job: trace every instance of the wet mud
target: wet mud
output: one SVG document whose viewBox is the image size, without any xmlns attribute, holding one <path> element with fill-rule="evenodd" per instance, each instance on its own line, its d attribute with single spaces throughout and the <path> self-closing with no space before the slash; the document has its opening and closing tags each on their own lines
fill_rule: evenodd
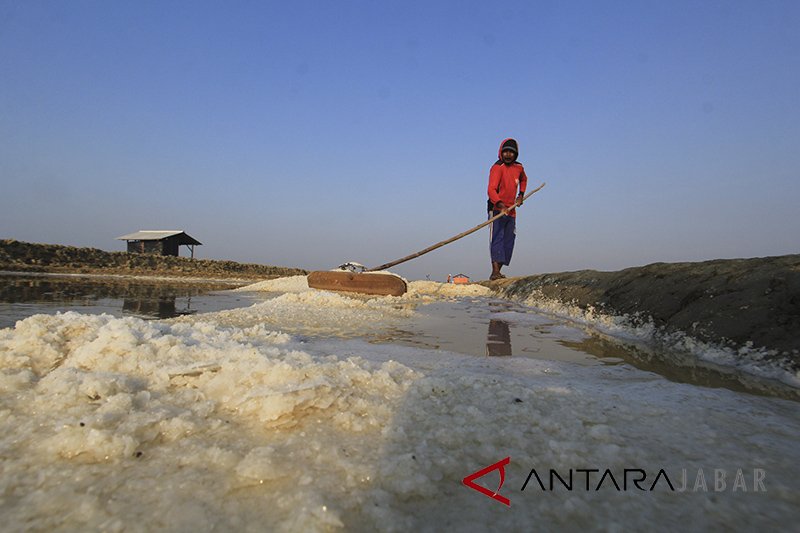
<svg viewBox="0 0 800 533">
<path fill-rule="evenodd" d="M 609 315 L 626 315 L 633 321 L 643 322 L 650 321 L 665 333 L 682 332 L 700 340 L 737 348 L 746 347 L 773 351 L 775 356 L 790 357 L 796 368 L 800 368 L 800 254 L 775 257 L 723 260 L 687 263 L 658 263 L 611 272 L 589 270 L 519 277 L 483 283 L 501 295 L 512 299 L 553 300 L 584 309 L 592 308 Z"/>
</svg>

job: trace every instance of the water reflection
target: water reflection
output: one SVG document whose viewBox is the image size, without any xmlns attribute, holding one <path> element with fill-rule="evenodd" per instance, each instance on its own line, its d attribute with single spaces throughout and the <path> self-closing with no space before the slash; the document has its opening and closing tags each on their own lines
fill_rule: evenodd
<svg viewBox="0 0 800 533">
<path fill-rule="evenodd" d="M 212 311 L 252 305 L 253 299 L 237 293 L 211 293 L 233 288 L 235 284 L 220 282 L 191 282 L 135 279 L 129 278 L 68 277 L 25 274 L 0 274 L 0 328 L 13 326 L 17 321 L 39 313 L 52 313 L 71 310 L 91 314 L 107 313 L 117 316 L 133 315 L 143 318 L 169 318 L 204 311 Z"/>
<path fill-rule="evenodd" d="M 176 297 L 164 296 L 166 297 L 160 297 L 156 300 L 135 298 L 124 298 L 122 310 L 135 315 L 162 318 L 169 318 L 182 315 L 194 314 L 198 311 L 191 308 L 191 298 L 187 298 L 185 307 L 179 310 L 176 307 Z"/>
<path fill-rule="evenodd" d="M 511 334 L 508 322 L 496 319 L 489 319 L 488 330 L 486 344 L 486 356 L 512 356 Z"/>
</svg>

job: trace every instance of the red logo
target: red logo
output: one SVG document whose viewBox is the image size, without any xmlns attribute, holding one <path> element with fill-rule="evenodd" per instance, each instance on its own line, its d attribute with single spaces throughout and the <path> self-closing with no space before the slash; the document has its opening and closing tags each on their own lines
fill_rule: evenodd
<svg viewBox="0 0 800 533">
<path fill-rule="evenodd" d="M 505 479 L 505 473 L 504 466 L 510 463 L 510 456 L 498 462 L 473 473 L 463 479 L 462 481 L 464 485 L 477 491 L 510 507 L 510 500 L 499 494 Z M 500 482 L 497 490 L 493 492 L 486 488 L 475 483 L 473 481 L 495 470 L 499 470 L 500 478 Z"/>
</svg>

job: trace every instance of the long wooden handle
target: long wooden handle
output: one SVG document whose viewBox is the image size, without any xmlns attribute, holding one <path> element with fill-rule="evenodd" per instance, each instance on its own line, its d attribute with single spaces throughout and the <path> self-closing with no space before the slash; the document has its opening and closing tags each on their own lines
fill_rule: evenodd
<svg viewBox="0 0 800 533">
<path fill-rule="evenodd" d="M 515 202 L 514 206 L 508 207 L 496 215 L 490 218 L 486 221 L 468 230 L 446 240 L 442 241 L 416 253 L 407 256 L 385 264 L 372 268 L 366 270 L 367 272 L 384 270 L 415 258 L 455 241 L 477 231 L 493 222 L 519 206 L 519 203 Z M 522 199 L 525 200 L 544 187 L 547 183 L 542 183 L 540 186 L 526 194 Z"/>
</svg>

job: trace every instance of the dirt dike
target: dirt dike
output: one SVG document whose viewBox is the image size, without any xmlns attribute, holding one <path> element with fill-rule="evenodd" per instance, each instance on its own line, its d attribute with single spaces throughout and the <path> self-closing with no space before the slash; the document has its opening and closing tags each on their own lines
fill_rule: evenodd
<svg viewBox="0 0 800 533">
<path fill-rule="evenodd" d="M 539 298 L 550 299 L 587 309 L 591 307 L 611 315 L 628 315 L 642 321 L 650 319 L 665 332 L 680 331 L 700 340 L 737 348 L 750 345 L 789 355 L 794 362 L 800 364 L 800 254 L 772 257 L 677 263 L 658 263 L 611 272 L 589 270 L 519 277 L 483 283 L 505 297 L 514 299 Z"/>
<path fill-rule="evenodd" d="M 0 240 L 0 271 L 77 274 L 93 274 L 214 279 L 263 280 L 286 276 L 305 275 L 307 271 L 295 268 L 244 263 L 220 260 L 198 259 L 150 254 L 135 254 L 124 252 L 108 252 L 93 248 L 82 248 L 58 245 L 29 243 L 13 240 Z"/>
</svg>

